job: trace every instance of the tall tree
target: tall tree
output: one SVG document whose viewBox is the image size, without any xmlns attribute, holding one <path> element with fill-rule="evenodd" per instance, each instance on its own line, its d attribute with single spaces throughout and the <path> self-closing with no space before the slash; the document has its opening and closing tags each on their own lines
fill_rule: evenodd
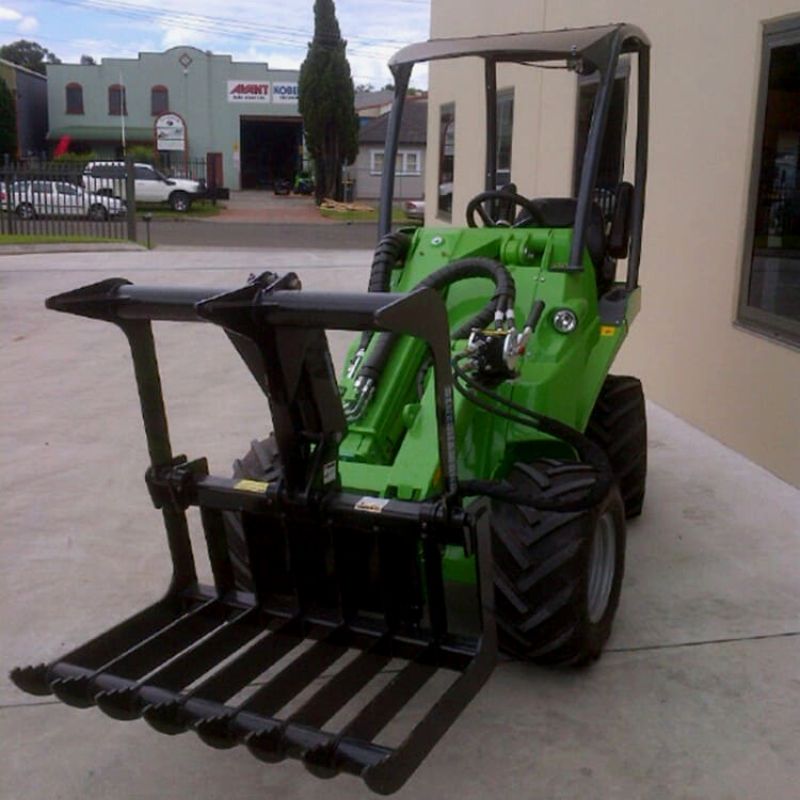
<svg viewBox="0 0 800 800">
<path fill-rule="evenodd" d="M 46 74 L 46 64 L 60 64 L 61 60 L 46 48 L 35 42 L 22 39 L 6 45 L 0 46 L 0 58 L 4 59 L 41 74 Z"/>
<path fill-rule="evenodd" d="M 307 147 L 314 161 L 317 203 L 325 197 L 342 198 L 342 165 L 354 163 L 357 153 L 358 122 L 354 107 L 354 90 L 350 67 L 345 52 L 347 43 L 341 37 L 333 0 L 316 0 L 314 7 L 315 23 L 314 36 L 300 71 L 299 86 L 299 109 L 303 117 Z"/>
<path fill-rule="evenodd" d="M 0 157 L 7 156 L 13 159 L 17 154 L 16 125 L 16 112 L 15 101 L 11 91 L 4 80 L 0 77 Z"/>
</svg>

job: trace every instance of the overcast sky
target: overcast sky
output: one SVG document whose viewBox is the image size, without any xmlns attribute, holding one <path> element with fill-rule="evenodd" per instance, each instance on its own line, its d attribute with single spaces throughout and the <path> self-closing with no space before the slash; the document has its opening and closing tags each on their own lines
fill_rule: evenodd
<svg viewBox="0 0 800 800">
<path fill-rule="evenodd" d="M 98 61 L 104 57 L 135 57 L 139 51 L 160 51 L 177 45 L 189 45 L 217 53 L 232 55 L 235 60 L 264 61 L 277 68 L 299 68 L 313 32 L 313 0 L 113 0 L 0 0 L 0 45 L 23 38 L 36 41 L 53 52 L 65 62 L 77 62 L 82 54 L 91 55 Z M 336 0 L 337 13 L 343 37 L 348 40 L 347 53 L 356 83 L 371 83 L 377 87 L 392 80 L 385 63 L 391 54 L 405 44 L 429 37 L 430 0 Z M 413 83 L 421 88 L 426 85 L 426 72 L 415 72 Z"/>
</svg>

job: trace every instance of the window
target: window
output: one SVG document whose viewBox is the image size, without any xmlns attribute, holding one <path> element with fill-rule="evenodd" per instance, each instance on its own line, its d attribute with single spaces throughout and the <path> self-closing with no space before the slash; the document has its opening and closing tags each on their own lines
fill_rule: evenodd
<svg viewBox="0 0 800 800">
<path fill-rule="evenodd" d="M 497 110 L 496 122 L 497 126 L 496 181 L 498 188 L 511 183 L 511 160 L 513 128 L 514 92 L 512 88 L 497 93 Z"/>
<path fill-rule="evenodd" d="M 800 16 L 765 26 L 752 167 L 750 197 L 738 315 L 741 324 L 800 347 L 800 112 Z"/>
<path fill-rule="evenodd" d="M 136 180 L 157 181 L 159 177 L 153 168 L 149 166 L 142 166 L 136 165 L 134 168 L 134 175 Z"/>
<path fill-rule="evenodd" d="M 165 113 L 169 110 L 169 97 L 167 87 L 159 85 L 160 86 L 153 86 L 151 90 L 151 115 L 156 116 Z"/>
<path fill-rule="evenodd" d="M 66 106 L 66 114 L 84 114 L 82 85 L 76 83 L 70 83 L 65 86 Z"/>
<path fill-rule="evenodd" d="M 451 103 L 441 106 L 440 111 L 439 163 L 438 180 L 437 213 L 450 220 L 452 213 L 454 169 L 455 125 L 455 105 Z"/>
<path fill-rule="evenodd" d="M 412 176 L 421 174 L 421 167 L 420 152 L 416 150 L 399 150 L 396 157 L 395 166 L 395 174 L 399 176 Z M 384 158 L 384 151 L 372 150 L 370 156 L 370 174 L 375 175 L 382 175 Z"/>
<path fill-rule="evenodd" d="M 624 150 L 627 109 L 629 62 L 621 62 L 613 87 L 604 141 L 599 162 L 595 193 L 595 198 L 608 218 L 613 211 L 617 186 L 623 178 Z M 599 86 L 599 79 L 595 77 L 579 78 L 573 180 L 573 196 L 577 196 L 594 104 Z"/>
<path fill-rule="evenodd" d="M 127 115 L 126 96 L 126 91 L 124 86 L 118 85 L 111 85 L 108 90 L 108 111 L 109 115 Z"/>
</svg>

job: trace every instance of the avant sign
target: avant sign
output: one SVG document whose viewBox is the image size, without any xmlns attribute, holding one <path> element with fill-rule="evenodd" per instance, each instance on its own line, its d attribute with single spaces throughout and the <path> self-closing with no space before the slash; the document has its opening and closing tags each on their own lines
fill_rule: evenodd
<svg viewBox="0 0 800 800">
<path fill-rule="evenodd" d="M 248 81 L 227 81 L 227 92 L 228 102 L 270 103 L 270 82 Z"/>
<path fill-rule="evenodd" d="M 155 133 L 157 150 L 162 151 L 185 151 L 186 147 L 186 126 L 181 116 L 172 112 L 161 114 L 155 121 Z"/>
</svg>

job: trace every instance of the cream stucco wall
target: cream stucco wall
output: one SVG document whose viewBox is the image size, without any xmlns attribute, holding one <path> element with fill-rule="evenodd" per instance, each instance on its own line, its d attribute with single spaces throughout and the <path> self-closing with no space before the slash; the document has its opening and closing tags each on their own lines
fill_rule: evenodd
<svg viewBox="0 0 800 800">
<path fill-rule="evenodd" d="M 750 178 L 763 23 L 799 11 L 796 0 L 555 0 L 497 0 L 491 4 L 465 3 L 461 0 L 432 0 L 432 37 L 549 29 L 627 21 L 642 26 L 652 41 L 650 161 L 641 275 L 644 306 L 614 370 L 640 375 L 651 398 L 794 485 L 800 485 L 800 351 L 737 328 L 734 324 L 744 246 L 744 227 Z M 516 84 L 512 176 L 524 195 L 569 195 L 572 170 L 576 80 L 572 75 L 516 67 L 500 73 L 498 87 L 511 86 L 522 74 L 525 82 Z M 454 224 L 459 224 L 468 199 L 482 189 L 483 149 L 482 64 L 476 59 L 431 67 L 426 197 L 437 198 L 439 104 L 456 101 Z M 435 203 L 429 202 L 429 224 L 434 222 Z"/>
</svg>

